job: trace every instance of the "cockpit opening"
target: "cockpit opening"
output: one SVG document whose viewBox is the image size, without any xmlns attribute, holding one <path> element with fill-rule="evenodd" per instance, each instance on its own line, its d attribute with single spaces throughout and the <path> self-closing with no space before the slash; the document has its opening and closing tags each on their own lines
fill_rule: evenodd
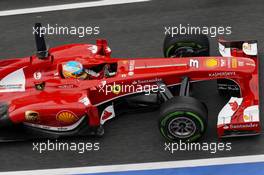
<svg viewBox="0 0 264 175">
<path fill-rule="evenodd" d="M 60 64 L 58 67 L 58 71 L 61 77 L 64 78 L 74 78 L 78 79 L 85 80 L 99 79 L 112 77 L 116 75 L 117 71 L 117 63 L 106 63 L 100 64 L 93 66 L 86 66 L 76 61 L 68 61 L 68 62 Z"/>
</svg>

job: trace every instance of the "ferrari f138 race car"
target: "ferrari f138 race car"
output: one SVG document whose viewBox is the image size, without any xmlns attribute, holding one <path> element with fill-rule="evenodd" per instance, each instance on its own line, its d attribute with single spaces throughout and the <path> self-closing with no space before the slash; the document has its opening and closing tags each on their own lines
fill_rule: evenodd
<svg viewBox="0 0 264 175">
<path fill-rule="evenodd" d="M 159 129 L 162 136 L 171 141 L 182 140 L 188 142 L 195 141 L 203 136 L 207 126 L 208 118 L 208 110 L 205 103 L 201 102 L 190 95 L 191 83 L 210 80 L 217 80 L 219 93 L 230 96 L 228 103 L 223 107 L 218 116 L 217 129 L 219 138 L 226 137 L 260 134 L 259 109 L 257 41 L 242 41 L 228 42 L 223 40 L 219 40 L 219 50 L 222 56 L 209 56 L 209 39 L 203 35 L 183 35 L 175 37 L 166 36 L 164 43 L 164 58 L 110 58 L 111 52 L 106 40 L 98 39 L 96 45 L 88 44 L 71 44 L 47 49 L 44 37 L 37 32 L 35 36 L 37 48 L 37 54 L 29 57 L 16 59 L 6 59 L 0 61 L 0 97 L 1 105 L 0 126 L 8 128 L 21 127 L 29 129 L 30 133 L 55 138 L 62 136 L 87 135 L 92 134 L 101 136 L 104 132 L 103 126 L 105 122 L 125 112 L 140 111 L 146 111 L 158 109 L 159 121 Z M 62 72 L 63 64 L 71 61 L 76 61 L 82 64 L 84 69 L 94 71 L 98 76 L 88 77 L 84 79 L 74 78 L 66 78 Z M 35 26 L 36 32 L 41 30 L 41 24 L 37 23 Z"/>
</svg>

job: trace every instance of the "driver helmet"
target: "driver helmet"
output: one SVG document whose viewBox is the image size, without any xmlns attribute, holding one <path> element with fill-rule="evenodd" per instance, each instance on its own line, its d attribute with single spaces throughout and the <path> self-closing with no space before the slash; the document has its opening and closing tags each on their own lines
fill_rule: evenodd
<svg viewBox="0 0 264 175">
<path fill-rule="evenodd" d="M 76 61 L 71 61 L 64 63 L 62 66 L 62 72 L 65 78 L 79 78 L 84 72 L 83 66 L 80 62 Z"/>
</svg>

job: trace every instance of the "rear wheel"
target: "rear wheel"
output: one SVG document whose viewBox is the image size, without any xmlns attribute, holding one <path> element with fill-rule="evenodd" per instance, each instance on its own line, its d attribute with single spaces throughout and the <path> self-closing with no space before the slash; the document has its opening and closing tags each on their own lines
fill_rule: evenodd
<svg viewBox="0 0 264 175">
<path fill-rule="evenodd" d="M 192 142 L 197 140 L 202 137 L 206 129 L 207 125 L 207 109 L 205 105 L 196 99 L 191 97 L 185 96 L 177 96 L 179 97 L 174 97 L 163 104 L 160 109 L 160 114 L 159 127 L 160 131 L 164 138 L 170 141 L 177 141 L 181 140 L 187 142 Z"/>
</svg>

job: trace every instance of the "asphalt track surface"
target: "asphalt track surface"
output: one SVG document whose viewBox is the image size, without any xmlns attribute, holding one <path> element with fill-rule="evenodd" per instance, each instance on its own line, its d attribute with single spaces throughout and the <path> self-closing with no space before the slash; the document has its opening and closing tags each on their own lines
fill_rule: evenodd
<svg viewBox="0 0 264 175">
<path fill-rule="evenodd" d="M 31 14 L 14 16 L 0 17 L 0 58 L 22 57 L 33 54 L 35 49 L 31 26 L 36 22 L 65 25 L 80 26 L 100 26 L 101 32 L 99 36 L 88 36 L 84 38 L 79 38 L 75 36 L 48 36 L 49 47 L 69 43 L 94 43 L 97 37 L 108 39 L 110 46 L 113 51 L 113 57 L 162 57 L 162 44 L 164 36 L 164 26 L 176 26 L 180 24 L 190 24 L 196 26 L 232 26 L 232 35 L 225 37 L 229 39 L 257 39 L 259 43 L 259 49 L 263 48 L 264 14 L 264 0 L 258 0 L 251 1 L 241 0 L 226 1 L 220 0 L 187 0 L 183 1 L 175 0 L 154 0 L 147 2 L 109 6 Z M 99 139 L 85 138 L 72 138 L 63 141 L 69 142 L 92 141 L 100 142 L 101 147 L 100 151 L 81 154 L 74 152 L 46 152 L 41 154 L 32 150 L 32 142 L 0 143 L 0 171 L 21 170 L 101 165 L 179 160 L 244 155 L 251 155 L 264 154 L 264 135 L 253 137 L 231 139 L 232 147 L 231 151 L 218 152 L 214 154 L 204 151 L 190 152 L 180 151 L 173 154 L 164 151 L 164 141 L 161 137 L 157 128 L 158 111 L 154 111 L 150 113 L 146 113 L 125 115 L 106 124 L 106 133 L 104 137 Z M 194 96 L 205 102 L 209 109 L 209 127 L 202 142 L 216 142 L 216 116 L 226 101 L 217 95 L 215 82 L 196 84 L 193 92 Z M 52 1 L 35 1 L 31 0 L 23 2 L 16 0 L 6 1 L 0 1 L 0 10 L 51 5 L 57 4 Z M 211 55 L 217 55 L 215 38 L 211 38 Z M 64 0 L 63 3 L 84 2 Z"/>
</svg>

